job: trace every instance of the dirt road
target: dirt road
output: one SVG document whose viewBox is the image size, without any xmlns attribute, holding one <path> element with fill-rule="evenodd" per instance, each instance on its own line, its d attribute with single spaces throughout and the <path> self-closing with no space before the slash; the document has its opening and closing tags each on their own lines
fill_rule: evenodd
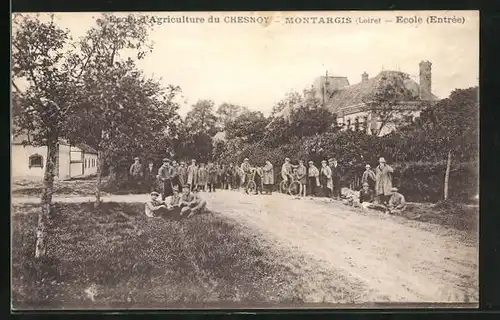
<svg viewBox="0 0 500 320">
<path fill-rule="evenodd" d="M 374 292 L 367 296 L 368 302 L 478 302 L 478 246 L 474 243 L 464 243 L 458 231 L 426 223 L 413 221 L 376 212 L 366 213 L 355 210 L 336 202 L 324 202 L 319 199 L 295 199 L 284 195 L 260 196 L 246 195 L 240 192 L 218 191 L 214 193 L 202 193 L 210 210 L 247 227 L 271 242 L 278 250 L 305 257 L 304 262 L 311 264 L 308 268 L 318 267 L 317 263 L 321 264 L 321 268 L 349 278 L 359 280 Z M 148 195 L 114 195 L 103 197 L 103 201 L 126 202 L 145 202 Z M 54 202 L 80 202 L 93 201 L 93 197 L 54 197 Z M 12 203 L 39 203 L 40 199 L 35 197 L 12 197 Z"/>
<path fill-rule="evenodd" d="M 463 243 L 457 231 L 442 228 L 438 226 L 377 213 L 365 213 L 354 210 L 336 202 L 322 202 L 315 199 L 296 199 L 279 194 L 268 196 L 245 195 L 239 192 L 220 191 L 205 195 L 210 209 L 238 222 L 246 225 L 270 239 L 285 250 L 311 257 L 333 272 L 341 272 L 347 276 L 359 279 L 376 292 L 371 298 L 375 301 L 408 302 L 445 302 L 452 303 L 477 301 L 478 275 L 477 271 L 478 249 L 474 243 Z"/>
</svg>

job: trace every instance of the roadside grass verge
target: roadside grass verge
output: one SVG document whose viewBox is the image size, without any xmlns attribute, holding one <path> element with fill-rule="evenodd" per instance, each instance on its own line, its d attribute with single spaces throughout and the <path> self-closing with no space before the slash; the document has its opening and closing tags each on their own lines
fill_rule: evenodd
<svg viewBox="0 0 500 320">
<path fill-rule="evenodd" d="M 37 205 L 15 205 L 12 217 L 12 291 L 13 308 L 19 309 L 141 308 L 262 307 L 297 307 L 309 303 L 320 303 L 324 306 L 329 304 L 367 302 L 366 296 L 371 293 L 363 285 L 345 277 L 313 266 L 314 262 L 305 257 L 295 257 L 275 251 L 246 229 L 233 224 L 213 212 L 186 220 L 176 221 L 159 218 L 147 218 L 143 213 L 144 205 L 140 203 L 103 203 L 100 208 L 94 209 L 92 203 L 55 204 L 49 230 L 47 257 L 38 261 L 34 260 L 34 249 Z"/>
<path fill-rule="evenodd" d="M 478 231 L 479 215 L 479 207 L 458 203 L 451 201 L 443 201 L 436 204 L 408 204 L 407 209 L 403 214 L 404 217 L 412 220 L 426 222 L 436 224 L 447 227 L 466 232 L 471 235 L 477 235 Z"/>
<path fill-rule="evenodd" d="M 95 177 L 87 177 L 89 178 L 74 179 L 61 181 L 59 180 L 54 181 L 54 195 L 71 195 L 84 196 L 93 195 L 95 192 L 95 188 L 96 182 Z M 41 196 L 43 189 L 43 182 L 40 180 L 13 180 L 11 186 L 12 192 L 12 196 Z M 102 183 L 105 184 L 105 178 Z M 106 191 L 102 193 L 105 195 Z"/>
</svg>

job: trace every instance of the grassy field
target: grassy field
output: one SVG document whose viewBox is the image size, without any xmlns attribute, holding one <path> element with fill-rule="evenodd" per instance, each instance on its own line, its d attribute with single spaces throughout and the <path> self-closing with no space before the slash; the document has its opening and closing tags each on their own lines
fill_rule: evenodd
<svg viewBox="0 0 500 320">
<path fill-rule="evenodd" d="M 94 209 L 91 203 L 79 204 L 56 204 L 49 228 L 48 257 L 37 262 L 33 257 L 37 206 L 25 204 L 13 207 L 12 264 L 12 296 L 14 309 L 103 308 L 192 308 L 203 307 L 288 306 L 311 302 L 338 303 L 360 302 L 367 291 L 362 285 L 346 278 L 320 269 L 304 270 L 304 259 L 273 251 L 273 247 L 249 232 L 224 220 L 212 212 L 186 220 L 176 221 L 159 218 L 149 219 L 143 213 L 143 204 L 104 203 L 100 209 Z"/>
<path fill-rule="evenodd" d="M 95 177 L 90 177 L 85 179 L 57 180 L 54 183 L 54 195 L 66 196 L 69 195 L 76 195 L 80 196 L 91 195 L 95 194 L 95 188 L 96 182 Z M 27 180 L 20 179 L 12 181 L 11 187 L 13 196 L 33 196 L 37 197 L 41 196 L 43 189 L 43 182 L 40 180 Z M 103 179 L 103 185 L 107 180 Z"/>
</svg>

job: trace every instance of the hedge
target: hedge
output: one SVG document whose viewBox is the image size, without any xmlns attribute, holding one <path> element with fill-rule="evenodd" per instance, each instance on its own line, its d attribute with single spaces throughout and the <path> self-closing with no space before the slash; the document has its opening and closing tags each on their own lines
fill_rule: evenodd
<svg viewBox="0 0 500 320">
<path fill-rule="evenodd" d="M 329 137 L 321 136 L 307 139 L 303 139 L 292 144 L 288 144 L 273 148 L 258 144 L 239 145 L 232 150 L 227 150 L 222 156 L 223 162 L 239 164 L 247 157 L 252 164 L 263 165 L 266 160 L 270 161 L 275 167 L 276 184 L 281 180 L 280 171 L 281 165 L 286 157 L 292 158 L 292 163 L 297 163 L 300 158 L 305 161 L 312 160 L 319 168 L 321 160 L 336 156 L 343 171 L 341 183 L 343 187 L 352 186 L 358 188 L 360 179 L 367 162 L 375 168 L 379 155 L 371 154 L 369 141 L 373 141 L 373 137 L 364 138 L 363 143 L 356 145 L 337 139 L 335 143 L 327 143 Z M 444 199 L 444 179 L 446 167 L 446 161 L 432 162 L 410 162 L 392 163 L 392 156 L 388 154 L 383 154 L 389 164 L 394 168 L 393 185 L 399 188 L 409 202 L 437 202 Z M 468 202 L 478 194 L 478 167 L 477 162 L 470 162 L 458 163 L 452 162 L 449 183 L 449 198 L 462 202 Z M 343 149 L 342 146 L 347 144 L 347 148 Z M 311 150 L 314 145 L 317 149 Z M 360 158 L 360 154 L 365 156 Z"/>
</svg>

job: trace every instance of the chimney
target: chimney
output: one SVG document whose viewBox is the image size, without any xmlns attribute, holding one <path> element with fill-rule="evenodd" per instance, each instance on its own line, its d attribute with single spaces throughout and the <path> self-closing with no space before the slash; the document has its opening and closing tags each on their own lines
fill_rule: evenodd
<svg viewBox="0 0 500 320">
<path fill-rule="evenodd" d="M 368 79 L 369 75 L 365 72 L 361 75 L 362 77 L 362 82 L 366 82 Z"/>
<path fill-rule="evenodd" d="M 419 64 L 419 79 L 420 83 L 419 98 L 422 100 L 431 100 L 432 96 L 431 85 L 432 82 L 431 77 L 431 69 L 432 63 L 428 61 L 421 61 Z"/>
</svg>

